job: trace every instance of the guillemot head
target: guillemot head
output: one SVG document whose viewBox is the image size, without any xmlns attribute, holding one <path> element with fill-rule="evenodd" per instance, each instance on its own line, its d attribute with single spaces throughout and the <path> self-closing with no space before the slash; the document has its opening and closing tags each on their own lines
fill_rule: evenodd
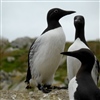
<svg viewBox="0 0 100 100">
<path fill-rule="evenodd" d="M 54 8 L 50 10 L 49 11 L 47 15 L 47 21 L 49 22 L 53 20 L 59 21 L 59 19 L 66 15 L 68 15 L 76 12 L 74 11 L 66 11 L 58 8 Z"/>
<path fill-rule="evenodd" d="M 76 28 L 79 27 L 84 27 L 85 23 L 85 20 L 83 16 L 79 15 L 78 15 L 74 17 L 74 24 Z"/>
<path fill-rule="evenodd" d="M 61 54 L 74 57 L 81 61 L 82 64 L 89 65 L 94 65 L 95 59 L 95 58 L 92 52 L 88 49 L 82 48 L 82 49 L 74 51 L 68 52 L 62 52 Z"/>
</svg>

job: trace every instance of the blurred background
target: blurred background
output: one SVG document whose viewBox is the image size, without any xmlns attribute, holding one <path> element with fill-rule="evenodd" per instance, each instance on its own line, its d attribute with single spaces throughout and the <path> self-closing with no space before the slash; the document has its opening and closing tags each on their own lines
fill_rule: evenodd
<svg viewBox="0 0 100 100">
<path fill-rule="evenodd" d="M 0 89 L 7 90 L 7 89 L 14 90 L 25 90 L 26 85 L 24 81 L 25 81 L 25 79 L 28 63 L 28 54 L 29 48 L 32 42 L 35 41 L 36 38 L 22 37 L 20 38 L 18 38 L 11 42 L 9 42 L 9 40 L 4 38 L 3 37 L 1 41 L 0 39 L 0 84 L 1 82 L 0 87 Z M 58 85 L 66 85 L 67 83 L 67 77 L 66 60 L 66 56 L 63 56 L 62 61 L 61 59 L 60 65 L 55 75 L 55 80 L 53 84 Z M 92 41 L 88 41 L 88 44 L 91 49 L 97 57 L 100 62 L 100 44 L 99 40 L 94 40 Z M 67 42 L 65 47 L 65 51 L 67 51 L 68 47 L 73 43 L 71 42 Z M 100 86 L 100 83 L 99 84 Z"/>
<path fill-rule="evenodd" d="M 97 57 L 100 62 L 100 38 L 99 25 L 100 21 L 99 19 L 100 11 L 99 0 L 82 1 L 82 0 L 74 2 L 70 0 L 70 2 L 66 0 L 53 2 L 52 0 L 50 1 L 45 1 L 45 2 L 41 0 L 41 2 L 37 0 L 37 2 L 33 0 L 28 1 L 26 0 L 22 0 L 20 3 L 20 0 L 9 0 L 11 1 L 6 0 L 2 0 L 1 5 L 1 20 L 0 43 L 0 90 L 25 90 L 26 85 L 24 84 L 27 69 L 28 65 L 28 52 L 31 44 L 35 41 L 38 36 L 40 36 L 43 31 L 47 26 L 46 17 L 46 15 L 49 9 L 54 8 L 61 8 L 67 10 L 73 10 L 77 12 L 76 14 L 70 15 L 63 18 L 60 21 L 66 36 L 66 40 L 65 51 L 67 51 L 68 47 L 73 43 L 75 34 L 75 31 L 73 23 L 74 16 L 79 15 L 83 15 L 85 18 L 85 36 L 89 46 L 94 53 Z M 54 84 L 59 85 L 63 85 L 67 84 L 67 80 L 66 82 L 67 76 L 66 62 L 66 58 L 64 55 L 61 61 L 60 65 L 55 75 L 55 79 Z"/>
</svg>

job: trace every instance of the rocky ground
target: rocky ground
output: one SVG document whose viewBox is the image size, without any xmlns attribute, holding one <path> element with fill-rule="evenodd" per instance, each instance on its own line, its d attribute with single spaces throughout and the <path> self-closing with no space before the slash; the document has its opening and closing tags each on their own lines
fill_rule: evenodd
<svg viewBox="0 0 100 100">
<path fill-rule="evenodd" d="M 30 90 L 25 89 L 26 85 L 24 81 L 25 81 L 25 77 L 26 73 L 22 73 L 17 71 L 10 72 L 8 73 L 2 70 L 0 72 L 0 100 L 68 100 L 68 91 L 66 90 L 54 90 L 47 94 L 43 93 L 40 91 L 34 86 L 32 86 L 34 87 Z M 64 85 L 62 83 L 55 81 L 54 80 L 54 85 L 60 86 Z"/>
<path fill-rule="evenodd" d="M 25 89 L 26 85 L 24 81 L 25 81 L 26 71 L 23 71 L 23 68 L 25 70 L 27 62 L 27 54 L 25 53 L 28 53 L 27 48 L 28 50 L 30 46 L 34 39 L 34 42 L 36 38 L 32 39 L 31 39 L 27 37 L 22 37 L 24 38 L 19 38 L 11 42 L 10 42 L 6 39 L 5 38 L 0 40 L 0 47 L 2 47 L 2 53 L 0 50 L 0 57 L 2 57 L 2 59 L 0 59 L 0 61 L 2 64 L 0 63 L 0 68 L 3 70 L 0 70 L 0 100 L 68 100 L 68 95 L 67 90 L 54 90 L 47 94 L 42 93 L 42 92 L 37 90 L 34 85 L 33 90 L 27 90 Z M 54 80 L 54 85 L 61 86 L 65 84 L 55 81 Z M 65 61 L 65 58 L 64 58 L 61 63 Z M 19 69 L 17 69 L 21 67 L 22 70 Z M 59 77 L 60 74 L 56 74 L 59 75 L 56 77 Z M 21 64 L 20 62 L 21 60 Z"/>
<path fill-rule="evenodd" d="M 26 91 L 22 92 L 18 91 L 10 91 L 12 90 L 8 91 L 2 91 L 4 90 L 0 91 L 0 100 L 70 100 L 68 98 L 68 94 L 67 90 L 55 90 L 47 94 L 42 93 L 42 92 L 37 90 L 33 91 Z"/>
</svg>

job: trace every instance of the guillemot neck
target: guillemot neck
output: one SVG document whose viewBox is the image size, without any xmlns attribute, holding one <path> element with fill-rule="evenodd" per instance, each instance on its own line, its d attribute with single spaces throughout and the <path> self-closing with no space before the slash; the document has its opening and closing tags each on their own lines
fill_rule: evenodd
<svg viewBox="0 0 100 100">
<path fill-rule="evenodd" d="M 61 26 L 59 22 L 60 21 L 53 20 L 49 22 L 48 23 L 48 27 L 50 27 L 52 29 L 56 28 L 61 27 Z"/>
<path fill-rule="evenodd" d="M 84 32 L 84 28 L 79 28 L 81 29 L 77 28 L 76 27 L 75 37 L 75 41 L 77 38 L 81 38 L 79 39 L 86 44 L 88 46 L 86 42 L 84 34 L 86 34 Z"/>
<path fill-rule="evenodd" d="M 77 74 L 77 76 L 79 76 L 84 74 L 87 75 L 85 74 L 91 75 L 92 67 L 93 69 L 92 65 L 91 65 L 85 64 L 87 65 L 82 65 L 79 70 Z"/>
<path fill-rule="evenodd" d="M 42 34 L 43 34 L 48 31 L 62 26 L 60 24 L 58 21 L 49 21 L 48 24 L 47 28 L 46 28 Z"/>
</svg>

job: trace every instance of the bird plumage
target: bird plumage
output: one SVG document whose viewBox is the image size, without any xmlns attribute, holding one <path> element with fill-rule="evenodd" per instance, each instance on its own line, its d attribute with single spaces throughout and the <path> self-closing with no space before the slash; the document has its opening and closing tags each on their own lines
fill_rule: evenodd
<svg viewBox="0 0 100 100">
<path fill-rule="evenodd" d="M 57 8 L 53 8 L 55 9 L 52 9 L 48 12 L 47 17 L 47 22 L 48 26 L 47 27 L 43 32 L 36 40 L 32 46 L 30 47 L 28 59 L 29 65 L 28 69 L 31 69 L 27 71 L 27 73 L 26 82 L 29 83 L 29 80 L 32 78 L 34 78 L 36 82 L 36 84 L 39 90 L 41 90 L 46 93 L 50 92 L 52 90 L 47 90 L 47 88 L 52 88 L 50 87 L 52 84 L 55 72 L 57 69 L 62 56 L 61 57 L 60 52 L 64 51 L 65 44 L 66 38 L 65 40 L 65 35 L 61 26 L 59 22 L 59 19 L 64 16 L 68 14 L 74 13 L 74 11 L 67 11 Z M 28 75 L 30 75 L 31 72 L 31 76 L 29 78 Z M 46 90 L 45 88 L 46 86 Z"/>
<path fill-rule="evenodd" d="M 62 52 L 61 54 L 74 57 L 78 59 L 79 61 L 80 59 L 81 64 L 79 69 L 75 77 L 71 79 L 68 86 L 69 96 L 70 100 L 100 100 L 100 92 L 99 88 L 98 88 L 93 80 L 92 75 L 91 77 L 91 72 L 94 64 L 95 62 L 95 58 L 94 54 L 88 49 L 85 48 L 81 49 L 74 51 L 66 52 Z"/>
<path fill-rule="evenodd" d="M 55 72 L 56 71 L 59 64 L 61 58 L 60 54 L 61 53 L 59 52 L 64 50 L 65 38 L 65 36 L 61 27 L 50 31 L 46 34 L 46 33 L 44 34 L 36 40 L 35 44 L 31 47 L 29 57 L 29 61 L 31 65 L 30 64 L 31 69 L 31 73 L 33 73 L 32 77 L 34 77 L 37 81 L 37 83 L 51 84 L 53 82 L 51 81 L 53 78 L 53 76 Z"/>
<path fill-rule="evenodd" d="M 85 29 L 84 31 L 85 24 L 85 20 L 83 16 L 79 15 L 77 16 L 75 16 L 74 19 L 75 33 L 75 40 L 72 45 L 68 48 L 68 51 L 72 51 L 82 49 L 80 48 L 85 48 L 90 50 L 90 49 L 86 41 L 85 36 Z M 71 57 L 68 56 L 67 59 L 67 66 L 68 80 L 70 81 L 77 73 L 80 67 L 81 63 L 80 61 L 75 58 Z M 96 67 L 100 65 L 97 65 L 97 59 L 95 56 L 95 63 L 93 69 L 91 73 L 92 73 L 92 76 L 96 84 L 97 84 L 98 79 L 99 75 L 98 72 L 99 74 L 99 70 L 97 69 L 100 69 L 99 67 Z"/>
</svg>

